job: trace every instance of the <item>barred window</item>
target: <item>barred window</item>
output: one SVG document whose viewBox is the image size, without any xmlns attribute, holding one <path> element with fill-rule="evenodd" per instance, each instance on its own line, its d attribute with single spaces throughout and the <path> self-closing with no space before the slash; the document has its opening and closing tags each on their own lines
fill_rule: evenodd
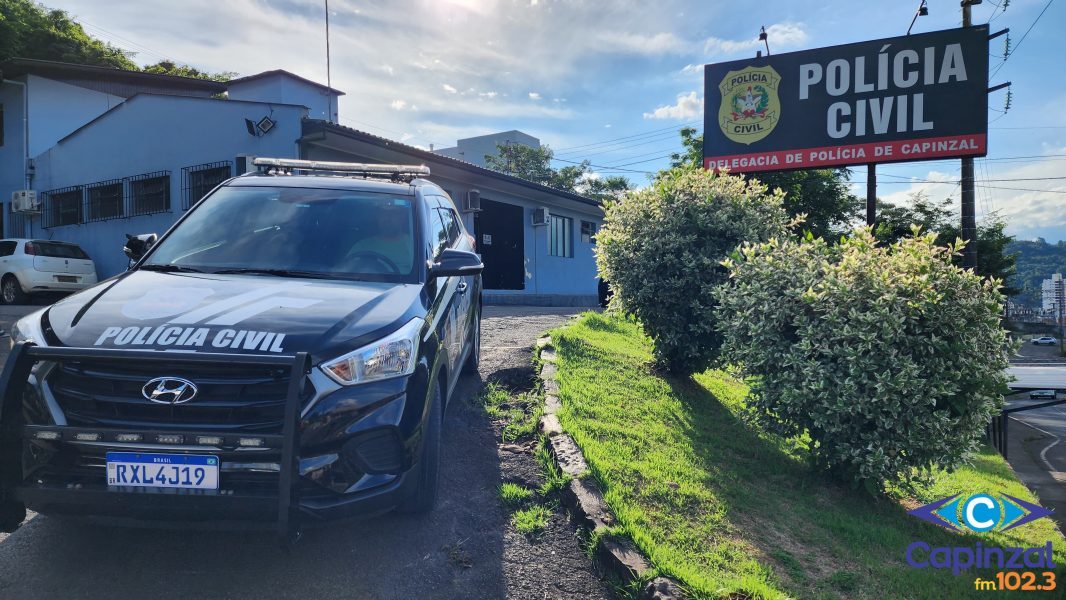
<svg viewBox="0 0 1066 600">
<path fill-rule="evenodd" d="M 82 221 L 82 211 L 83 189 L 80 185 L 46 192 L 46 202 L 44 218 L 44 228 L 60 226 L 78 224 Z"/>
<path fill-rule="evenodd" d="M 124 212 L 123 183 L 120 179 L 96 183 L 87 186 L 87 209 L 85 222 L 97 221 L 122 217 Z"/>
<path fill-rule="evenodd" d="M 162 171 L 129 178 L 129 184 L 131 216 L 142 215 L 170 211 L 170 171 Z"/>
<path fill-rule="evenodd" d="M 183 168 L 183 203 L 182 207 L 185 211 L 202 198 L 215 187 L 232 176 L 232 165 L 230 161 L 220 161 L 222 162 L 209 163 Z"/>
<path fill-rule="evenodd" d="M 561 257 L 573 257 L 572 238 L 572 227 L 573 219 L 568 217 L 563 217 L 555 215 L 550 215 L 549 230 L 549 255 Z"/>
</svg>

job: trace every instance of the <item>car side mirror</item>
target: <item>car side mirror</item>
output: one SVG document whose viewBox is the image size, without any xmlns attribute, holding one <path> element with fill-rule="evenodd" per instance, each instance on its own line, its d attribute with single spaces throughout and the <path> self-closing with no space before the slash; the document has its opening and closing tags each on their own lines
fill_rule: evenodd
<svg viewBox="0 0 1066 600">
<path fill-rule="evenodd" d="M 139 261 L 151 248 L 158 239 L 157 234 L 153 233 L 136 235 L 126 234 L 127 240 L 123 249 L 126 256 L 133 262 Z"/>
<path fill-rule="evenodd" d="M 483 270 L 484 266 L 479 256 L 472 252 L 455 249 L 445 249 L 430 267 L 429 272 L 430 277 L 465 276 L 480 274 Z"/>
</svg>

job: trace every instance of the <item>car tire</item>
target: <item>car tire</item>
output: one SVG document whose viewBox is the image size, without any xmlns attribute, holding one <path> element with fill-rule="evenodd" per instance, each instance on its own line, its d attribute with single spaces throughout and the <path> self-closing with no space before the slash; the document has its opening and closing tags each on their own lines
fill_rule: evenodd
<svg viewBox="0 0 1066 600">
<path fill-rule="evenodd" d="M 472 329 L 470 337 L 472 344 L 471 348 L 464 366 L 464 373 L 468 375 L 479 376 L 481 333 L 481 310 L 479 306 L 476 312 L 471 328 Z"/>
<path fill-rule="evenodd" d="M 17 279 L 14 275 L 9 274 L 4 276 L 0 283 L 0 299 L 5 304 L 11 305 L 28 303 L 28 295 L 22 289 Z"/>
<path fill-rule="evenodd" d="M 407 475 L 413 479 L 408 489 L 407 495 L 396 510 L 404 514 L 423 514 L 432 511 L 437 502 L 439 483 L 441 437 L 443 422 L 443 412 L 441 387 L 439 382 L 435 387 L 431 406 L 423 437 L 422 450 L 418 465 Z"/>
</svg>

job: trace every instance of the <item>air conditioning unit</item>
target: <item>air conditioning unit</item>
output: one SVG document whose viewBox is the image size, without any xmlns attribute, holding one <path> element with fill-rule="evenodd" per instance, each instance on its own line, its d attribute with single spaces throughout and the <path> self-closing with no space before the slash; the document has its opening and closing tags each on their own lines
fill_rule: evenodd
<svg viewBox="0 0 1066 600">
<path fill-rule="evenodd" d="M 13 192 L 11 204 L 12 208 L 12 212 L 19 213 L 39 213 L 41 209 L 36 190 L 18 190 Z"/>
<path fill-rule="evenodd" d="M 532 226 L 541 226 L 549 224 L 550 213 L 548 208 L 544 207 L 533 209 L 532 218 Z"/>
<path fill-rule="evenodd" d="M 474 189 L 469 191 L 464 199 L 463 206 L 463 212 L 481 212 L 480 194 L 479 190 Z"/>
</svg>

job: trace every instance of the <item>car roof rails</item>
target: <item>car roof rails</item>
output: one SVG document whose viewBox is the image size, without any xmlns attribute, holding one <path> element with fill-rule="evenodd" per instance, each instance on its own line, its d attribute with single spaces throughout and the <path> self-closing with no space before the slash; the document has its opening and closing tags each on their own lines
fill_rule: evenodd
<svg viewBox="0 0 1066 600">
<path fill-rule="evenodd" d="M 323 175 L 360 176 L 364 178 L 386 179 L 391 181 L 409 183 L 416 178 L 429 176 L 431 173 L 429 167 L 422 165 L 397 165 L 354 163 L 278 158 L 260 158 L 253 159 L 253 164 L 258 167 L 260 174 L 291 175 L 297 172 L 314 175 Z"/>
</svg>

